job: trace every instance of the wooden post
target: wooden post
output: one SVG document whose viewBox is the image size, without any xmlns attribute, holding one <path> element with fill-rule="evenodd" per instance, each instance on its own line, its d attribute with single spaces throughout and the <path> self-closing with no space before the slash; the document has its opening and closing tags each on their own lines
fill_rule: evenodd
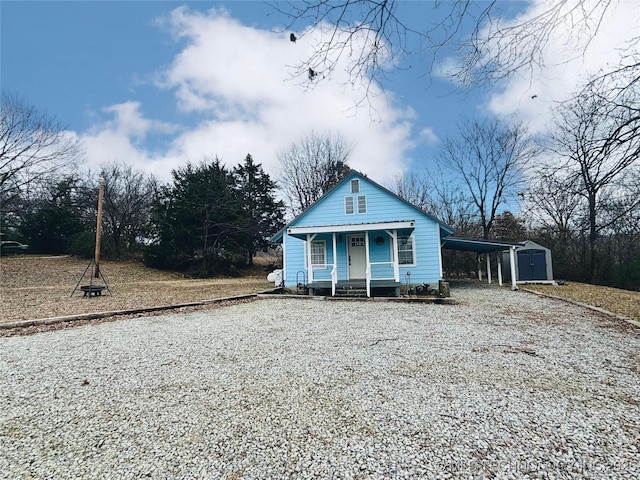
<svg viewBox="0 0 640 480">
<path fill-rule="evenodd" d="M 99 279 L 100 275 L 100 271 L 99 267 L 100 259 L 101 226 L 102 220 L 102 211 L 104 196 L 104 179 L 101 178 L 100 181 L 98 203 L 97 217 L 96 238 L 94 261 L 94 277 Z"/>
<path fill-rule="evenodd" d="M 498 251 L 497 254 L 496 261 L 497 259 L 497 270 L 498 280 L 499 286 L 503 286 L 502 267 L 502 251 Z"/>
<path fill-rule="evenodd" d="M 490 260 L 490 252 L 487 252 L 486 255 L 486 262 L 487 278 L 488 284 L 491 284 L 492 282 L 491 263 Z"/>
</svg>

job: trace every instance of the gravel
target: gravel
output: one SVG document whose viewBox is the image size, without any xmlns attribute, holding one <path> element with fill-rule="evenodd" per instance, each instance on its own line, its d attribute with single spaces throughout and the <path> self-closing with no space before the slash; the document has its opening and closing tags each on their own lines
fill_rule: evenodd
<svg viewBox="0 0 640 480">
<path fill-rule="evenodd" d="M 239 479 L 301 478 L 487 478 L 512 479 L 601 478 L 640 478 L 640 330 L 575 306 L 521 292 L 459 287 L 452 290 L 460 305 L 303 301 L 296 299 L 266 299 L 215 310 L 123 320 L 27 336 L 0 338 L 0 478 L 210 478 Z"/>
</svg>

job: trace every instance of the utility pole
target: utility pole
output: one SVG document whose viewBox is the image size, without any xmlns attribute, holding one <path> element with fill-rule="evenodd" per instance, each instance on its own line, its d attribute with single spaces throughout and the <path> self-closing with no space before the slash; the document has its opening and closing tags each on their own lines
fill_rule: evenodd
<svg viewBox="0 0 640 480">
<path fill-rule="evenodd" d="M 99 261 L 100 263 L 100 245 L 101 235 L 102 213 L 103 204 L 104 196 L 104 178 L 101 177 L 100 180 L 98 202 L 97 216 L 96 239 L 95 247 L 94 264 L 94 278 L 99 278 L 100 276 Z"/>
</svg>

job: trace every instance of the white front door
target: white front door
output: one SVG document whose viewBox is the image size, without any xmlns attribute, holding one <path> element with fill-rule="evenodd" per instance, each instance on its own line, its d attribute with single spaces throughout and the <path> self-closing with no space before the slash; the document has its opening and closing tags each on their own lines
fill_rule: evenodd
<svg viewBox="0 0 640 480">
<path fill-rule="evenodd" d="M 366 279 L 366 264 L 365 239 L 364 235 L 350 235 L 347 237 L 348 251 L 349 273 L 349 280 L 358 279 Z"/>
</svg>

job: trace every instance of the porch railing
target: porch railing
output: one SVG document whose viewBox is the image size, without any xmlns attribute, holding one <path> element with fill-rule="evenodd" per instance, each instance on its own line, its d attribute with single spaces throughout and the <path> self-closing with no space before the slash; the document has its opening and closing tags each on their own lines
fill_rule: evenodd
<svg viewBox="0 0 640 480">
<path fill-rule="evenodd" d="M 329 270 L 330 267 L 333 268 L 333 264 L 314 264 L 309 269 L 309 283 L 313 283 L 313 281 L 324 281 L 331 280 L 332 276 L 332 271 Z"/>
<path fill-rule="evenodd" d="M 385 262 L 370 262 L 370 279 L 375 280 L 394 280 L 399 281 L 395 277 L 395 262 L 391 261 L 387 261 Z"/>
</svg>

